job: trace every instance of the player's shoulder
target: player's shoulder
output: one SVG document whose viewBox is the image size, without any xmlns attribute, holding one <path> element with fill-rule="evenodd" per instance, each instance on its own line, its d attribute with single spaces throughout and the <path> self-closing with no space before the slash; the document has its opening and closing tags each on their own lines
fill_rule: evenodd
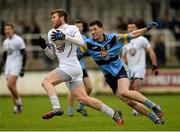
<svg viewBox="0 0 180 132">
<path fill-rule="evenodd" d="M 6 44 L 8 42 L 9 38 L 6 38 L 3 42 L 3 44 Z"/>
<path fill-rule="evenodd" d="M 13 36 L 15 40 L 19 41 L 23 41 L 23 39 L 20 35 L 16 34 L 13 35 Z"/>
<path fill-rule="evenodd" d="M 53 28 L 49 30 L 48 33 L 49 34 L 50 34 L 56 29 Z"/>
<path fill-rule="evenodd" d="M 85 43 L 94 43 L 94 41 L 93 37 L 88 37 L 90 38 L 85 39 Z"/>
<path fill-rule="evenodd" d="M 147 38 L 143 36 L 139 36 L 138 39 L 146 41 L 148 41 L 148 39 Z"/>
<path fill-rule="evenodd" d="M 68 25 L 68 29 L 72 30 L 76 30 L 75 31 L 79 29 L 74 25 Z"/>
</svg>

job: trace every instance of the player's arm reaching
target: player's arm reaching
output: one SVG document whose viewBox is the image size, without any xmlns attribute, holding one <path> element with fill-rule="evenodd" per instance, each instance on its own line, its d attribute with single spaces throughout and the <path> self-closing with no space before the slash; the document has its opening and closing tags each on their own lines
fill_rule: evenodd
<svg viewBox="0 0 180 132">
<path fill-rule="evenodd" d="M 148 31 L 152 29 L 154 28 L 152 27 L 158 27 L 158 24 L 155 22 L 151 22 L 147 27 L 136 30 L 132 32 L 131 33 L 131 38 L 136 38 L 143 35 Z"/>
<path fill-rule="evenodd" d="M 2 71 L 4 65 L 6 61 L 7 56 L 7 52 L 5 51 L 4 50 L 3 54 L 0 66 L 0 73 L 1 75 Z"/>
</svg>

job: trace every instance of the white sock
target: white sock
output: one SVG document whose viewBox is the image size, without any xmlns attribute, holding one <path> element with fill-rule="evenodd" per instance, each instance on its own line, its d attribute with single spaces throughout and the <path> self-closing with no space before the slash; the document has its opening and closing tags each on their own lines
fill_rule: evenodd
<svg viewBox="0 0 180 132">
<path fill-rule="evenodd" d="M 60 104 L 57 96 L 54 96 L 50 97 L 50 98 L 52 105 L 53 109 L 55 109 L 60 108 Z"/>
<path fill-rule="evenodd" d="M 108 106 L 104 104 L 103 104 L 101 108 L 101 111 L 107 114 L 108 116 L 109 114 L 112 118 L 114 114 L 115 113 L 113 109 Z"/>
<path fill-rule="evenodd" d="M 22 101 L 20 97 L 17 99 L 15 99 L 16 106 L 17 105 L 22 105 Z"/>
</svg>

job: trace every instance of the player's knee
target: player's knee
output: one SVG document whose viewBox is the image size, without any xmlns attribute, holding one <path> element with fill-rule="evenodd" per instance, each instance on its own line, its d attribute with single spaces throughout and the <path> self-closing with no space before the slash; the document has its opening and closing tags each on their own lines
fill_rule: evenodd
<svg viewBox="0 0 180 132">
<path fill-rule="evenodd" d="M 46 79 L 45 78 L 42 82 L 42 87 L 46 88 L 45 87 L 49 84 L 49 81 Z"/>
<path fill-rule="evenodd" d="M 7 86 L 10 90 L 11 89 L 13 88 L 13 83 L 11 82 L 7 82 Z"/>
<path fill-rule="evenodd" d="M 78 101 L 83 104 L 88 105 L 89 103 L 88 104 L 89 100 L 87 96 L 79 96 L 81 97 L 77 97 Z"/>
<path fill-rule="evenodd" d="M 128 97 L 128 91 L 124 90 L 125 91 L 121 90 L 120 89 L 119 94 L 120 96 L 124 97 Z"/>
</svg>

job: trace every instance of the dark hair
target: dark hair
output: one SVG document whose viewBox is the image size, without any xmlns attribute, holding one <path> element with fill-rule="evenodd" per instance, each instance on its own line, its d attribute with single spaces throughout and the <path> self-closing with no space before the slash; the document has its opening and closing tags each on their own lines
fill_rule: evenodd
<svg viewBox="0 0 180 132">
<path fill-rule="evenodd" d="M 67 24 L 69 20 L 69 16 L 68 12 L 64 11 L 66 10 L 60 9 L 56 9 L 52 11 L 51 10 L 51 15 L 55 14 L 56 13 L 60 16 L 64 16 L 64 19 Z"/>
<path fill-rule="evenodd" d="M 14 28 L 13 24 L 9 23 L 6 23 L 4 26 L 4 28 L 7 26 L 11 27 L 13 30 Z"/>
<path fill-rule="evenodd" d="M 82 24 L 83 26 L 83 31 L 81 32 L 85 33 L 89 30 L 88 29 L 87 23 L 82 20 L 79 19 L 77 20 L 73 23 L 78 24 Z"/>
<path fill-rule="evenodd" d="M 130 19 L 129 21 L 128 19 L 128 24 L 135 24 L 138 29 L 138 24 L 136 20 L 132 19 Z"/>
<path fill-rule="evenodd" d="M 101 21 L 99 20 L 92 20 L 89 24 L 89 26 L 92 26 L 97 25 L 99 27 L 103 27 L 103 25 Z"/>
</svg>

